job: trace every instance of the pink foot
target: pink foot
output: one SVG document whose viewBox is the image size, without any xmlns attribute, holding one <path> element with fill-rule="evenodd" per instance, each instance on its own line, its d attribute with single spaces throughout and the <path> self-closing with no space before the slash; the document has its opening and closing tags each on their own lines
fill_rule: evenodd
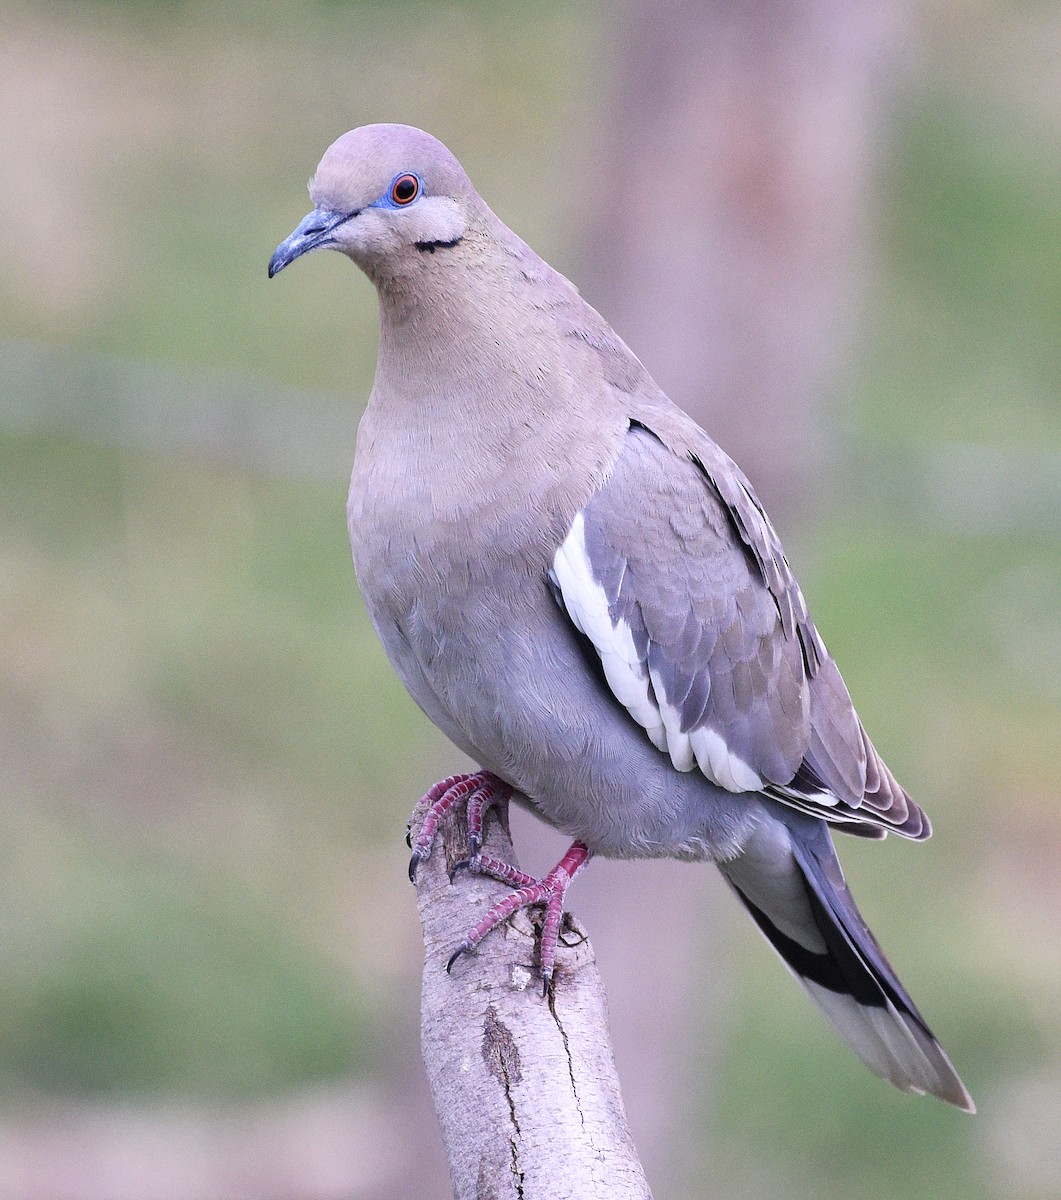
<svg viewBox="0 0 1061 1200">
<path fill-rule="evenodd" d="M 447 971 L 451 970 L 458 958 L 475 947 L 493 930 L 519 909 L 542 904 L 545 910 L 540 943 L 540 964 L 544 995 L 548 993 L 555 967 L 556 952 L 566 892 L 577 873 L 590 857 L 587 847 L 581 841 L 575 841 L 561 861 L 547 876 L 539 880 L 505 863 L 484 855 L 478 855 L 465 865 L 478 872 L 508 883 L 515 889 L 491 908 L 466 936 L 447 964 Z"/>
<path fill-rule="evenodd" d="M 466 805 L 469 838 L 470 864 L 474 865 L 478 861 L 482 840 L 483 817 L 488 808 L 506 798 L 511 792 L 510 786 L 491 772 L 482 771 L 474 773 L 454 775 L 436 783 L 420 801 L 429 805 L 415 844 L 408 839 L 412 852 L 409 868 L 409 879 L 414 882 L 419 864 L 429 856 L 437 830 L 442 819 L 462 803 Z"/>
<path fill-rule="evenodd" d="M 469 837 L 469 858 L 456 864 L 450 875 L 451 881 L 459 870 L 466 869 L 497 879 L 515 889 L 491 908 L 466 936 L 447 964 L 447 972 L 459 957 L 474 948 L 493 930 L 519 909 L 536 905 L 544 906 L 545 911 L 540 944 L 540 960 L 544 993 L 548 993 L 555 967 L 556 952 L 566 892 L 576 874 L 591 856 L 587 847 L 580 841 L 573 843 L 561 861 L 547 876 L 539 880 L 502 861 L 481 853 L 483 822 L 487 809 L 511 795 L 511 787 L 490 771 L 453 775 L 435 784 L 421 800 L 427 810 L 415 843 L 408 839 L 412 852 L 409 868 L 409 879 L 414 882 L 419 864 L 428 858 L 439 826 L 444 817 L 462 804 L 466 806 Z"/>
</svg>

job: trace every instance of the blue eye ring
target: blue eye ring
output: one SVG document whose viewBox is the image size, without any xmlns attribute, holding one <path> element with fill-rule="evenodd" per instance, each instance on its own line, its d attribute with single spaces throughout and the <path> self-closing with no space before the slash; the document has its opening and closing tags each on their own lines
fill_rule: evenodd
<svg viewBox="0 0 1061 1200">
<path fill-rule="evenodd" d="M 391 186 L 390 193 L 390 200 L 395 206 L 403 207 L 413 202 L 419 195 L 421 191 L 421 183 L 418 177 L 411 173 L 403 173 L 396 177 Z"/>
</svg>

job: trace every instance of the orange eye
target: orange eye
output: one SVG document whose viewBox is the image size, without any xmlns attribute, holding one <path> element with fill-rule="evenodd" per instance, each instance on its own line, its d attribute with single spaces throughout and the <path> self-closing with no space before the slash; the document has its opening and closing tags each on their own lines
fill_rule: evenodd
<svg viewBox="0 0 1061 1200">
<path fill-rule="evenodd" d="M 391 192 L 391 198 L 396 205 L 402 206 L 410 203 L 418 196 L 420 189 L 420 183 L 417 177 L 411 174 L 403 174 L 393 181 Z"/>
</svg>

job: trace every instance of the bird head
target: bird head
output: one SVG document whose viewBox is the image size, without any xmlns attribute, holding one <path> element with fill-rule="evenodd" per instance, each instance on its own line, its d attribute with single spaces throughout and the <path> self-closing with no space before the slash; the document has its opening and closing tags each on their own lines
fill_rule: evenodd
<svg viewBox="0 0 1061 1200">
<path fill-rule="evenodd" d="M 460 164 L 436 138 L 414 127 L 392 124 L 367 125 L 344 134 L 327 149 L 308 188 L 315 207 L 274 252 L 269 264 L 270 278 L 303 254 L 315 249 L 328 248 L 342 251 L 371 275 L 374 267 L 403 253 L 453 247 L 463 238 L 477 206 L 482 204 Z"/>
</svg>

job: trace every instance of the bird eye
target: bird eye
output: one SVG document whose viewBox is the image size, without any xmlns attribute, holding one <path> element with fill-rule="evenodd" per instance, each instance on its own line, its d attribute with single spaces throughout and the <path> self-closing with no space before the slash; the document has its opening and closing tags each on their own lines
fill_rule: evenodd
<svg viewBox="0 0 1061 1200">
<path fill-rule="evenodd" d="M 394 180 L 391 190 L 391 198 L 396 205 L 404 206 L 412 202 L 420 192 L 420 180 L 413 174 L 403 174 Z"/>
</svg>

